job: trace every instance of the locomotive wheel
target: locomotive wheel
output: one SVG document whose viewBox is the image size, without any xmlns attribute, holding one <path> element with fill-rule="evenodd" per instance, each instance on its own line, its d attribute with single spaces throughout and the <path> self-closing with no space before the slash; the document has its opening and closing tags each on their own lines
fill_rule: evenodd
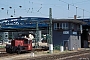
<svg viewBox="0 0 90 60">
<path fill-rule="evenodd" d="M 10 53 L 10 52 L 9 48 L 6 48 L 6 52 L 9 53 Z"/>
<path fill-rule="evenodd" d="M 12 49 L 11 49 L 9 51 L 12 55 Z"/>
<path fill-rule="evenodd" d="M 13 50 L 11 49 L 9 49 L 9 53 L 12 54 L 13 52 Z"/>
<path fill-rule="evenodd" d="M 18 48 L 17 53 L 18 54 L 22 53 L 21 52 Z"/>
<path fill-rule="evenodd" d="M 21 52 L 21 47 L 19 46 L 18 45 L 17 54 L 20 54 Z"/>
</svg>

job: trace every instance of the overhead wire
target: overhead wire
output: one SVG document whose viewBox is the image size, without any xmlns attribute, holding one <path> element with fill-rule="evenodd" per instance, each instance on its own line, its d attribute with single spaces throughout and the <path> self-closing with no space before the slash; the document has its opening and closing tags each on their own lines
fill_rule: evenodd
<svg viewBox="0 0 90 60">
<path fill-rule="evenodd" d="M 42 4 L 42 3 L 37 3 L 37 4 L 40 4 L 40 5 L 52 5 L 52 6 L 60 7 L 60 5 L 55 5 L 55 4 Z M 28 9 L 27 7 L 26 9 L 22 9 L 22 10 L 25 10 L 28 9 L 27 11 L 28 14 L 30 10 L 31 10 L 31 14 L 33 12 L 33 7 L 31 9 L 30 8 Z M 39 12 L 44 15 L 44 14 L 39 11 L 42 9 L 42 6 L 39 9 L 37 9 L 37 12 Z M 29 1 L 29 3 L 32 3 L 33 4 L 34 2 Z M 17 9 L 14 6 L 15 10 Z M 36 3 L 35 3 L 36 4 Z M 14 15 L 15 15 L 15 14 Z"/>
<path fill-rule="evenodd" d="M 25 7 L 26 8 L 21 8 L 21 10 L 23 10 L 27 12 L 28 14 L 31 9 L 31 13 L 32 13 L 34 9 L 33 6 L 34 3 L 36 4 L 35 2 L 28 1 L 30 2 L 28 3 L 32 3 L 32 7 L 27 8 Z M 63 6 L 61 5 L 60 5 L 56 4 L 58 5 L 54 4 L 46 4 L 38 3 L 37 4 L 41 4 L 41 6 L 38 10 L 37 8 L 37 14 L 39 12 L 44 15 L 44 14 L 39 11 L 41 10 L 43 5 L 50 5 L 58 7 Z M 78 7 L 74 5 L 76 3 L 72 4 L 71 4 L 61 0 L 58 0 L 66 4 L 68 4 L 68 8 L 69 10 L 69 5 L 75 7 L 76 8 L 77 7 L 79 9 L 83 10 L 83 8 Z M 15 8 L 14 10 L 14 16 L 16 12 L 15 11 L 18 10 L 14 7 L 16 6 L 12 7 Z M 84 9 L 84 11 L 89 12 L 90 14 L 90 12 Z M 7 14 L 8 16 L 8 12 L 7 10 Z M 88 1 L 89 0 L 87 0 L 87 1 Z"/>
<path fill-rule="evenodd" d="M 73 3 L 74 4 L 79 4 L 84 3 L 90 1 L 90 0 L 84 0 L 86 1 L 82 1 Z"/>
<path fill-rule="evenodd" d="M 58 0 L 66 4 L 68 4 L 68 8 L 69 10 L 69 5 L 75 7 L 76 9 L 76 15 L 77 13 L 77 9 L 83 10 L 84 9 L 84 11 L 88 12 L 89 14 L 90 12 L 90 11 L 85 10 L 87 9 L 81 8 L 74 5 L 76 3 L 71 4 L 61 0 Z M 60 5 L 50 4 L 42 4 L 43 5 L 52 5 L 58 7 L 60 7 Z M 79 3 L 84 2 L 86 1 L 80 1 L 82 2 L 77 2 Z M 41 3 L 37 3 L 38 4 L 39 4 Z M 86 0 L 88 1 L 90 0 Z M 61 4 L 61 6 L 62 6 L 62 5 Z M 36 4 L 36 3 L 35 3 L 35 4 Z"/>
<path fill-rule="evenodd" d="M 77 8 L 82 10 L 83 11 L 83 15 L 85 11 L 86 12 L 90 13 L 90 11 L 87 11 L 86 9 L 78 7 L 73 4 L 71 4 L 61 0 L 58 1 L 60 1 L 71 6 L 75 7 L 76 9 L 76 15 L 77 13 Z M 83 17 L 84 19 L 84 14 Z M 69 7 L 69 6 L 68 5 L 68 7 Z"/>
<path fill-rule="evenodd" d="M 74 5 L 61 0 L 58 0 L 64 3 L 68 4 L 76 8 L 76 7 L 82 10 L 83 10 L 83 8 L 78 7 Z M 88 11 L 84 9 L 84 10 L 85 11 L 90 13 L 90 11 Z"/>
</svg>

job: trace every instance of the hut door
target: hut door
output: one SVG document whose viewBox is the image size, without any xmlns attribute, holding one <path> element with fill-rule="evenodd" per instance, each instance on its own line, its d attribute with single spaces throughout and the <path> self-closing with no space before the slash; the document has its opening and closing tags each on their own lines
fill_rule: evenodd
<svg viewBox="0 0 90 60">
<path fill-rule="evenodd" d="M 64 48 L 64 50 L 68 50 L 69 49 L 68 44 L 68 40 L 64 40 L 63 42 L 64 46 L 63 44 Z"/>
</svg>

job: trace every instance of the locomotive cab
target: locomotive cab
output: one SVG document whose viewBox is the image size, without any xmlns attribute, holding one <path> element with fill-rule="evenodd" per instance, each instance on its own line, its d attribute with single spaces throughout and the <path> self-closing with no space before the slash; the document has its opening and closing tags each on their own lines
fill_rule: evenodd
<svg viewBox="0 0 90 60">
<path fill-rule="evenodd" d="M 11 46 L 10 44 L 6 44 L 6 52 L 9 53 L 15 53 L 15 52 L 19 53 L 23 51 L 28 51 L 32 50 L 32 40 L 29 40 L 25 38 L 17 38 L 11 41 Z"/>
</svg>

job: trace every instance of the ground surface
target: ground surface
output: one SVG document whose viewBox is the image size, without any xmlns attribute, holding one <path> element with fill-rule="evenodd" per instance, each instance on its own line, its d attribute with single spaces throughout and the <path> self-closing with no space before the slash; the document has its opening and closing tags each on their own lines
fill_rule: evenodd
<svg viewBox="0 0 90 60">
<path fill-rule="evenodd" d="M 78 55 L 68 58 L 62 60 L 90 60 L 90 53 L 85 53 L 87 54 L 83 54 L 79 56 Z"/>
</svg>

